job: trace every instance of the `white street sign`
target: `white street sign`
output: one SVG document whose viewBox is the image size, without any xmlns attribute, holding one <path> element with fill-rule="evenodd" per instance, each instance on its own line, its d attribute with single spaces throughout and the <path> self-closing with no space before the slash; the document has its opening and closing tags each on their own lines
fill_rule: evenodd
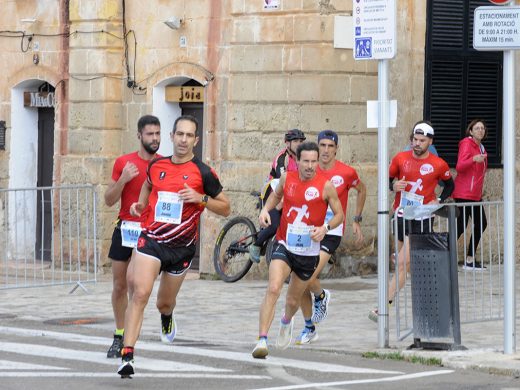
<svg viewBox="0 0 520 390">
<path fill-rule="evenodd" d="M 384 59 L 390 59 L 394 57 L 396 52 L 396 11 L 395 0 L 353 0 L 353 15 L 354 47 L 353 54 L 355 60 Z"/>
<path fill-rule="evenodd" d="M 473 47 L 477 50 L 499 51 L 506 50 L 512 50 L 520 48 L 520 6 L 500 7 L 502 6 L 483 6 L 475 9 L 474 16 Z"/>
</svg>

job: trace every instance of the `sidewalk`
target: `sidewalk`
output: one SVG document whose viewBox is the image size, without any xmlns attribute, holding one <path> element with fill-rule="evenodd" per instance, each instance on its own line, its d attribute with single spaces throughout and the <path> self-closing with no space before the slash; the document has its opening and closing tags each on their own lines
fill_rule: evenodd
<svg viewBox="0 0 520 390">
<path fill-rule="evenodd" d="M 405 355 L 440 358 L 444 367 L 480 369 L 487 372 L 520 376 L 520 353 L 503 355 L 503 321 L 494 321 L 461 325 L 462 344 L 469 349 L 465 351 L 442 352 L 405 350 L 413 341 L 411 336 L 403 341 L 395 340 L 395 329 L 390 328 L 390 349 L 378 349 L 377 334 L 377 325 L 367 318 L 368 312 L 377 304 L 377 277 L 366 278 L 354 277 L 342 279 L 326 279 L 322 286 L 331 290 L 332 295 L 328 318 L 318 326 L 319 340 L 312 344 L 304 346 L 291 345 L 292 348 L 334 351 L 340 353 L 360 353 L 371 351 L 386 353 L 400 351 Z M 178 340 L 202 341 L 212 343 L 242 345 L 252 350 L 258 331 L 258 316 L 259 306 L 265 291 L 266 281 L 241 281 L 230 285 L 221 281 L 200 280 L 197 273 L 190 273 L 181 289 L 176 310 L 176 319 L 178 327 Z M 106 331 L 107 337 L 111 336 L 113 330 L 112 311 L 110 300 L 111 288 L 111 275 L 106 275 L 96 284 L 87 284 L 88 294 L 78 288 L 73 294 L 68 294 L 73 286 L 63 286 L 6 290 L 2 291 L 2 304 L 0 308 L 0 316 L 15 316 L 19 319 L 27 319 L 39 322 L 68 318 L 97 319 L 95 325 L 85 325 Z M 141 338 L 149 340 L 159 339 L 160 321 L 155 305 L 156 288 L 146 309 Z M 284 300 L 280 298 L 269 337 L 270 345 L 275 341 Z M 298 335 L 303 326 L 302 316 L 298 313 L 295 318 L 294 333 Z"/>
</svg>

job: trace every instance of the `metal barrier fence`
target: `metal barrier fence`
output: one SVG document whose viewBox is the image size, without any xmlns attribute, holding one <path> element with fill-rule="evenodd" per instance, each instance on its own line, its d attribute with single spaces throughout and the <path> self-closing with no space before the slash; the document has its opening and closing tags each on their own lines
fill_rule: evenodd
<svg viewBox="0 0 520 390">
<path fill-rule="evenodd" d="M 79 287 L 85 290 L 84 283 L 96 282 L 98 259 L 97 243 L 96 194 L 94 186 L 88 185 L 11 189 L 0 189 L 0 196 L 0 273 L 0 289 L 71 284 L 75 285 L 71 292 Z"/>
<path fill-rule="evenodd" d="M 498 201 L 472 203 L 456 203 L 460 212 L 457 230 L 458 241 L 457 254 L 457 259 L 459 266 L 458 280 L 459 288 L 460 318 L 461 323 L 468 323 L 503 319 L 503 306 L 504 302 L 503 283 L 503 201 Z M 392 263 L 395 259 L 395 286 L 397 293 L 393 301 L 395 312 L 396 337 L 401 341 L 412 333 L 412 317 L 411 280 L 407 271 L 409 267 L 409 259 L 405 256 L 403 270 L 399 271 L 398 262 L 397 210 L 392 221 L 394 250 L 392 256 Z M 448 232 L 448 219 L 435 215 L 431 224 L 426 225 L 423 229 L 432 228 L 434 232 Z M 474 264 L 481 263 L 485 268 L 471 268 L 465 265 L 466 256 L 473 255 Z M 404 253 L 409 252 L 408 240 L 404 239 Z M 398 286 L 399 277 L 404 278 L 404 285 L 400 290 Z M 471 238 L 481 236 L 478 247 Z M 407 221 L 402 220 L 402 230 Z M 478 223 L 484 220 L 488 223 Z M 465 225 L 462 221 L 469 221 Z"/>
</svg>

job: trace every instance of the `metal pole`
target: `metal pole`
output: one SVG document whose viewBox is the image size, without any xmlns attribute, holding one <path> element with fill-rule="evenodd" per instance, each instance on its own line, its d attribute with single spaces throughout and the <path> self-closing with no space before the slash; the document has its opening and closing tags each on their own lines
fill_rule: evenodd
<svg viewBox="0 0 520 390">
<path fill-rule="evenodd" d="M 379 288 L 378 305 L 378 344 L 379 348 L 389 347 L 388 293 L 388 270 L 389 248 L 389 226 L 388 193 L 389 174 L 388 167 L 388 126 L 389 122 L 388 87 L 388 60 L 379 60 L 378 65 L 378 178 L 378 284 Z"/>
<path fill-rule="evenodd" d="M 504 175 L 503 179 L 504 183 L 504 354 L 513 354 L 516 349 L 516 341 L 515 322 L 516 314 L 515 291 L 515 174 L 515 89 L 515 71 L 514 50 L 504 50 L 503 67 L 503 134 L 504 156 Z"/>
<path fill-rule="evenodd" d="M 456 205 L 447 205 L 448 213 L 448 222 L 449 226 L 448 231 L 449 232 L 448 241 L 450 264 L 451 294 L 451 305 L 452 327 L 454 342 L 454 346 L 461 346 L 460 314 L 459 299 L 458 273 L 457 256 L 457 236 Z"/>
</svg>

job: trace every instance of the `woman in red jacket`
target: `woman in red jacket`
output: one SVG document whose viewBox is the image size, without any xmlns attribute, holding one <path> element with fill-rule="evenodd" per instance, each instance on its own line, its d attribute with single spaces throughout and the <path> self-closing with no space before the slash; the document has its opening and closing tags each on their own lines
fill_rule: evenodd
<svg viewBox="0 0 520 390">
<path fill-rule="evenodd" d="M 459 145 L 458 158 L 456 167 L 457 175 L 455 179 L 455 189 L 452 195 L 456 203 L 465 203 L 480 202 L 482 198 L 484 179 L 488 164 L 487 161 L 487 154 L 481 141 L 487 136 L 487 128 L 484 121 L 480 119 L 474 119 L 469 124 L 466 131 L 466 137 L 460 141 Z M 480 271 L 485 269 L 486 267 L 475 259 L 475 253 L 481 237 L 487 226 L 487 221 L 484 208 L 481 206 L 464 206 L 459 208 L 460 215 L 457 220 L 457 226 L 458 238 L 463 234 L 470 217 L 473 219 L 473 233 L 470 239 L 464 265 L 465 269 Z"/>
</svg>

